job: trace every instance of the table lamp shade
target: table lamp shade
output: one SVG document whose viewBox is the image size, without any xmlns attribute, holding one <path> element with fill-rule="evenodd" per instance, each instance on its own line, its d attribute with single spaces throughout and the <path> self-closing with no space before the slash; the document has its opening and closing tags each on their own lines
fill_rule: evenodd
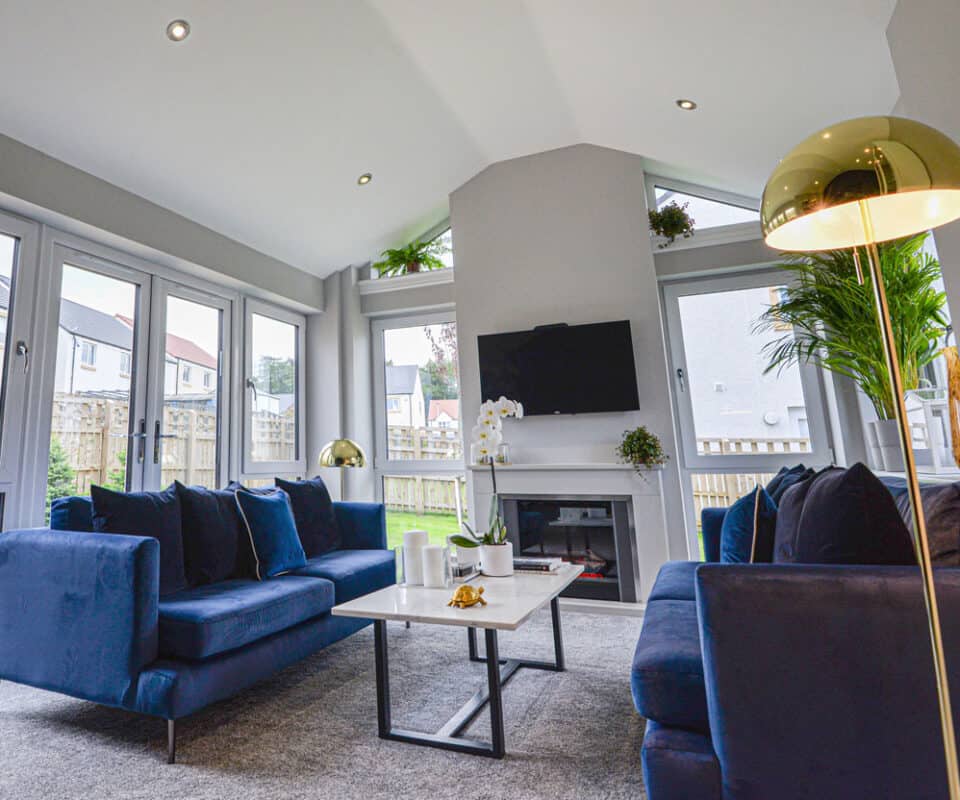
<svg viewBox="0 0 960 800">
<path fill-rule="evenodd" d="M 805 139 L 783 158 L 765 186 L 761 208 L 761 223 L 766 244 L 777 249 L 795 251 L 816 251 L 854 247 L 915 234 L 960 218 L 960 147 L 947 136 L 922 123 L 898 117 L 862 117 L 830 126 Z M 859 200 L 867 203 L 873 231 L 865 230 Z"/>
<path fill-rule="evenodd" d="M 344 438 L 332 441 L 325 445 L 321 451 L 318 462 L 320 467 L 364 467 L 366 463 L 366 457 L 362 448 L 352 440 Z"/>
</svg>

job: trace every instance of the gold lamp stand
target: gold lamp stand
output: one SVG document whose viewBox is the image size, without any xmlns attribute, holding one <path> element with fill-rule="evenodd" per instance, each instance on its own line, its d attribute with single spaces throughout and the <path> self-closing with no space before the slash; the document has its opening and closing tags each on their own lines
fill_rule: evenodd
<svg viewBox="0 0 960 800">
<path fill-rule="evenodd" d="M 346 501 L 345 468 L 360 468 L 366 465 L 366 457 L 362 448 L 354 440 L 342 438 L 327 443 L 322 449 L 318 461 L 318 466 L 325 468 L 339 468 L 340 484 L 340 501 Z"/>
<path fill-rule="evenodd" d="M 852 248 L 859 281 L 864 281 L 857 247 L 865 249 L 904 461 L 914 532 L 914 543 L 922 580 L 939 702 L 939 710 L 950 800 L 960 800 L 960 777 L 951 702 L 937 598 L 896 343 L 887 300 L 877 243 L 920 233 L 960 218 L 960 147 L 942 133 L 919 122 L 895 117 L 866 117 L 842 122 L 814 134 L 795 147 L 780 163 L 766 184 L 761 209 L 761 223 L 767 245 L 784 251 L 807 252 Z"/>
</svg>

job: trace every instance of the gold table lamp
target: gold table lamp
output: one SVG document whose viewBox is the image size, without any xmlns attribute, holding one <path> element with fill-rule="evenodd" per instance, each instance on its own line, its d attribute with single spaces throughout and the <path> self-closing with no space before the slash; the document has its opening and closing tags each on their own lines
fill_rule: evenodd
<svg viewBox="0 0 960 800">
<path fill-rule="evenodd" d="M 817 132 L 796 146 L 779 164 L 764 188 L 760 220 L 767 245 L 778 249 L 808 252 L 852 247 L 859 280 L 864 282 L 858 248 L 864 247 L 892 392 L 903 453 L 914 528 L 915 547 L 922 576 L 936 678 L 950 799 L 960 800 L 960 778 L 948 682 L 936 594 L 916 466 L 911 442 L 899 362 L 876 243 L 919 233 L 960 218 L 960 147 L 948 137 L 923 123 L 896 117 L 866 117 L 846 121 Z"/>
<path fill-rule="evenodd" d="M 342 438 L 327 443 L 322 449 L 318 461 L 319 467 L 331 467 L 340 468 L 340 501 L 345 501 L 345 477 L 344 468 L 363 468 L 366 464 L 366 457 L 362 448 L 354 440 Z"/>
</svg>

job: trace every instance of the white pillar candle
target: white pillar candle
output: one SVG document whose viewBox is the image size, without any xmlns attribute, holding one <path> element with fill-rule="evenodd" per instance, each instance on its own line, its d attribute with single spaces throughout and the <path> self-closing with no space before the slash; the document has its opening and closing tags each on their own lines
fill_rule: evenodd
<svg viewBox="0 0 960 800">
<path fill-rule="evenodd" d="M 405 583 L 409 585 L 423 585 L 423 572 L 421 551 L 429 542 L 427 531 L 417 530 L 412 530 L 404 533 L 403 540 L 404 574 Z"/>
<path fill-rule="evenodd" d="M 445 586 L 444 563 L 445 554 L 444 548 L 439 545 L 427 545 L 421 549 L 422 557 L 423 581 L 424 587 L 437 588 L 441 588 Z"/>
</svg>

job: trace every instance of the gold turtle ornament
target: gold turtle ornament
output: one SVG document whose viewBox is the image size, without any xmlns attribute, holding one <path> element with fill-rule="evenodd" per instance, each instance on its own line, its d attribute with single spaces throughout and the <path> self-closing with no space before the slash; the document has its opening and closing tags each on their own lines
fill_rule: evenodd
<svg viewBox="0 0 960 800">
<path fill-rule="evenodd" d="M 455 606 L 461 609 L 479 604 L 486 605 L 486 601 L 481 597 L 485 589 L 481 586 L 476 588 L 469 585 L 462 585 L 456 589 L 453 596 L 447 605 L 450 606 Z"/>
</svg>

